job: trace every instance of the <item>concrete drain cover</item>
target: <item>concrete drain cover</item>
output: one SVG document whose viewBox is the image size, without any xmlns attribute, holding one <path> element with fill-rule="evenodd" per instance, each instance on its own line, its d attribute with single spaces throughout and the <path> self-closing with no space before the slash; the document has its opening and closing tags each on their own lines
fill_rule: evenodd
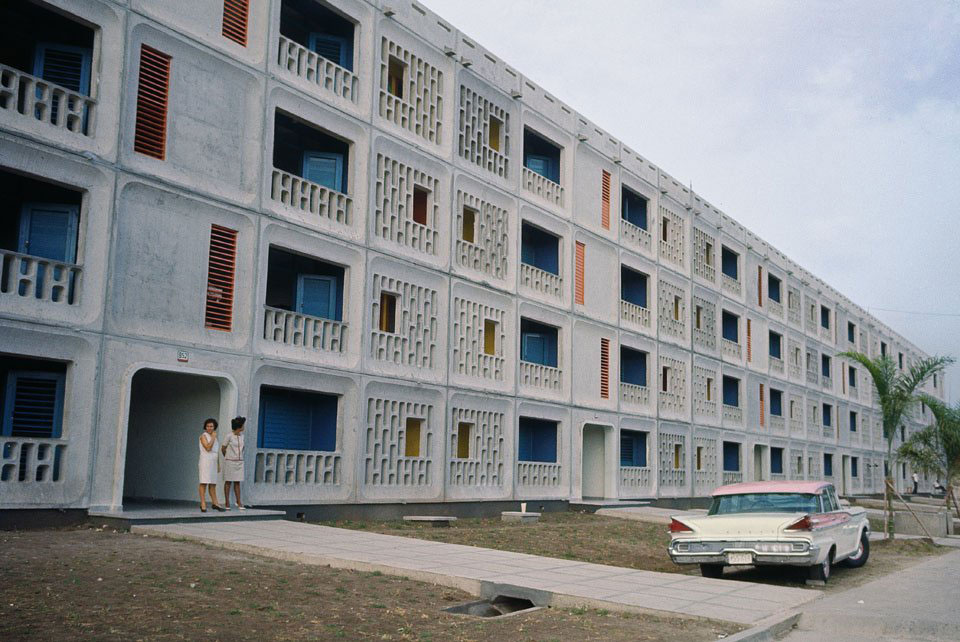
<svg viewBox="0 0 960 642">
<path fill-rule="evenodd" d="M 497 596 L 491 599 L 476 601 L 444 609 L 445 612 L 487 618 L 497 618 L 527 612 L 541 608 L 528 599 L 503 596 Z"/>
</svg>

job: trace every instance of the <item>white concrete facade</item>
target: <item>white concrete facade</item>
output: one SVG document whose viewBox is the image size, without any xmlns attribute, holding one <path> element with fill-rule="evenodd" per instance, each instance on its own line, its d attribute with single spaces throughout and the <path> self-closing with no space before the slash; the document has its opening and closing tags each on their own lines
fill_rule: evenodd
<svg viewBox="0 0 960 642">
<path fill-rule="evenodd" d="M 60 262 L 22 252 L 15 223 L 5 228 L 0 306 L 0 371 L 4 413 L 13 411 L 16 373 L 49 372 L 60 377 L 57 429 L 47 437 L 6 428 L 0 436 L 0 508 L 120 508 L 126 496 L 189 500 L 201 423 L 208 414 L 220 420 L 222 440 L 232 415 L 248 416 L 245 498 L 250 504 L 376 503 L 703 496 L 722 482 L 744 479 L 831 477 L 847 493 L 880 491 L 885 445 L 868 375 L 834 355 L 849 349 L 889 354 L 908 367 L 922 351 L 674 179 L 416 2 L 317 1 L 353 26 L 351 71 L 318 57 L 283 31 L 286 0 L 250 0 L 246 46 L 223 36 L 223 3 L 47 0 L 34 5 L 83 26 L 92 36 L 90 86 L 79 120 L 43 121 L 20 103 L 33 95 L 34 70 L 0 59 L 0 173 L 26 195 L 10 216 L 24 218 L 29 204 L 53 198 L 37 184 L 69 189 L 79 199 L 74 256 Z M 264 387 L 334 396 L 335 440 L 325 450 L 269 447 L 259 426 Z M 134 151 L 140 54 L 144 45 L 171 57 L 163 160 Z M 290 122 L 331 136 L 347 146 L 342 190 L 323 187 L 278 166 L 281 146 L 300 144 L 278 125 Z M 339 276 L 339 319 L 316 317 L 270 301 L 282 288 L 278 258 L 335 267 Z M 234 291 L 228 331 L 206 327 L 211 225 L 235 231 Z M 525 130 L 560 148 L 554 181 L 525 166 Z M 524 229 L 556 237 L 556 268 L 543 269 L 523 260 Z M 524 360 L 523 327 L 555 331 L 555 364 Z M 644 354 L 644 384 L 623 380 L 622 348 Z M 646 200 L 646 228 L 622 219 L 624 191 Z M 623 299 L 623 268 L 645 275 L 643 305 Z M 739 444 L 737 466 L 724 466 L 724 441 Z M 770 335 L 779 336 L 780 359 L 771 357 Z M 917 415 L 905 424 L 909 432 L 931 418 Z M 555 429 L 555 447 L 543 449 L 543 435 Z M 733 252 L 736 279 L 721 269 Z M 927 391 L 943 397 L 942 377 Z M 43 21 L 29 37 L 45 41 Z"/>
</svg>

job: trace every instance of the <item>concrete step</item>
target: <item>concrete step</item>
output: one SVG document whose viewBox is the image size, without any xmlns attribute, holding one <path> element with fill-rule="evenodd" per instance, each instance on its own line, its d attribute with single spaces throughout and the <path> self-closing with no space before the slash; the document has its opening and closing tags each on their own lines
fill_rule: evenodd
<svg viewBox="0 0 960 642">
<path fill-rule="evenodd" d="M 231 511 L 218 512 L 209 507 L 206 513 L 201 512 L 198 505 L 159 505 L 139 505 L 115 511 L 111 510 L 100 511 L 96 510 L 88 510 L 88 520 L 93 524 L 128 530 L 133 525 L 142 525 L 172 523 L 196 523 L 207 522 L 284 520 L 287 512 L 280 510 L 249 508 L 241 511 L 234 506 Z"/>
</svg>

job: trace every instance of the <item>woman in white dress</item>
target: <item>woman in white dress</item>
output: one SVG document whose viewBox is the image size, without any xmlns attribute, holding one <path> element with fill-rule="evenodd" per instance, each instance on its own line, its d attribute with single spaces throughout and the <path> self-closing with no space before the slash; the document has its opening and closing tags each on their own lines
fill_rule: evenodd
<svg viewBox="0 0 960 642">
<path fill-rule="evenodd" d="M 239 510 L 247 509 L 241 502 L 240 484 L 244 479 L 244 437 L 245 417 L 238 416 L 231 420 L 232 434 L 228 436 L 221 449 L 224 456 L 225 510 L 230 510 L 230 493 L 231 485 L 233 486 L 237 506 Z"/>
<path fill-rule="evenodd" d="M 225 510 L 219 505 L 216 490 L 219 473 L 219 443 L 216 432 L 219 423 L 214 419 L 209 417 L 204 423 L 204 430 L 199 439 L 199 492 L 201 507 L 201 512 L 206 512 L 205 488 L 208 489 L 213 508 L 220 511 Z"/>
</svg>

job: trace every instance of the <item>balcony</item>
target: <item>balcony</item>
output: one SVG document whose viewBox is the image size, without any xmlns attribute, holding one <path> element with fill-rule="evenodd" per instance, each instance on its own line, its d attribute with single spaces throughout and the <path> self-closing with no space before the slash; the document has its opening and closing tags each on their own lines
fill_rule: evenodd
<svg viewBox="0 0 960 642">
<path fill-rule="evenodd" d="M 771 415 L 769 418 L 769 424 L 771 431 L 780 432 L 785 432 L 786 428 L 786 423 L 784 417 L 776 415 Z"/>
<path fill-rule="evenodd" d="M 85 136 L 92 136 L 96 104 L 96 100 L 88 96 L 5 65 L 0 65 L 0 109 L 16 112 L 28 119 L 40 121 L 69 132 Z"/>
<path fill-rule="evenodd" d="M 522 262 L 520 265 L 520 276 L 521 284 L 535 291 L 553 298 L 562 299 L 562 291 L 563 281 L 561 276 Z"/>
<path fill-rule="evenodd" d="M 537 388 L 557 392 L 562 391 L 562 371 L 558 368 L 536 363 L 520 361 L 520 377 L 521 385 L 533 388 Z"/>
<path fill-rule="evenodd" d="M 721 350 L 723 355 L 736 360 L 742 360 L 742 348 L 739 343 L 726 339 L 721 339 Z"/>
<path fill-rule="evenodd" d="M 620 466 L 620 488 L 623 490 L 633 491 L 650 489 L 651 485 L 651 475 L 649 467 Z"/>
<path fill-rule="evenodd" d="M 825 389 L 832 390 L 833 385 L 832 384 L 832 378 L 827 376 L 821 376 L 821 386 Z"/>
<path fill-rule="evenodd" d="M 739 297 L 742 291 L 742 286 L 740 281 L 731 277 L 725 273 L 721 273 L 721 290 Z"/>
<path fill-rule="evenodd" d="M 639 227 L 624 219 L 621 219 L 620 228 L 621 242 L 625 245 L 629 245 L 636 249 L 648 254 L 652 251 L 652 236 L 649 231 Z"/>
<path fill-rule="evenodd" d="M 784 309 L 782 303 L 773 300 L 768 298 L 767 300 L 770 316 L 775 317 L 779 319 L 783 319 Z"/>
<path fill-rule="evenodd" d="M 277 57 L 277 63 L 282 72 L 304 80 L 320 88 L 325 93 L 357 104 L 359 81 L 354 72 L 354 56 L 355 24 L 341 14 L 313 0 L 282 0 L 280 10 L 280 30 Z"/>
<path fill-rule="evenodd" d="M 743 479 L 743 474 L 739 471 L 723 471 L 722 480 L 723 485 L 738 483 L 741 483 Z"/>
<path fill-rule="evenodd" d="M 561 481 L 561 466 L 559 463 L 543 462 L 531 462 L 521 461 L 517 463 L 517 486 L 546 488 L 559 486 Z"/>
<path fill-rule="evenodd" d="M 254 484 L 281 484 L 286 486 L 307 485 L 338 485 L 341 479 L 342 455 L 338 452 L 323 452 L 268 450 L 257 450 L 254 473 Z"/>
<path fill-rule="evenodd" d="M 631 406 L 642 408 L 649 408 L 650 402 L 649 387 L 624 382 L 620 382 L 620 399 L 622 403 Z"/>
<path fill-rule="evenodd" d="M 563 187 L 556 183 L 525 167 L 522 170 L 522 184 L 525 190 L 538 196 L 544 200 L 559 206 L 563 206 L 563 197 L 564 191 Z"/>
<path fill-rule="evenodd" d="M 857 386 L 848 386 L 847 390 L 848 392 L 848 397 L 855 400 L 859 399 L 859 392 Z"/>
<path fill-rule="evenodd" d="M 819 330 L 819 334 L 820 338 L 824 340 L 828 343 L 833 343 L 834 339 L 833 332 L 831 328 L 826 328 L 820 325 Z"/>
<path fill-rule="evenodd" d="M 560 184 L 561 176 L 562 148 L 556 144 L 529 128 L 525 128 L 523 136 L 523 167 L 521 173 L 521 184 L 525 190 L 534 194 L 549 203 L 563 207 L 564 191 Z"/>
<path fill-rule="evenodd" d="M 18 437 L 1 437 L 0 442 L 0 482 L 42 484 L 58 483 L 63 480 L 63 464 L 67 446 L 63 439 L 54 439 Z"/>
<path fill-rule="evenodd" d="M 278 169 L 273 169 L 271 188 L 271 199 L 286 206 L 338 224 L 350 225 L 352 221 L 352 197 Z"/>
<path fill-rule="evenodd" d="M 651 315 L 649 309 L 621 299 L 620 304 L 621 320 L 640 328 L 651 329 Z"/>
<path fill-rule="evenodd" d="M 770 372 L 777 374 L 783 375 L 785 372 L 784 360 L 771 356 L 769 360 L 770 366 Z"/>
<path fill-rule="evenodd" d="M 832 440 L 835 437 L 836 433 L 832 426 L 823 426 L 822 431 L 822 436 Z"/>
<path fill-rule="evenodd" d="M 264 339 L 270 341 L 293 347 L 300 347 L 312 350 L 340 353 L 344 351 L 346 336 L 346 325 L 340 322 L 271 307 L 264 305 Z"/>
<path fill-rule="evenodd" d="M 314 52 L 302 45 L 281 35 L 279 41 L 277 62 L 280 68 L 287 73 L 314 84 L 324 91 L 354 103 L 357 103 L 359 79 L 352 72 Z"/>
<path fill-rule="evenodd" d="M 2 259 L 2 276 L 0 280 L 0 294 L 35 299 L 42 302 L 57 303 L 68 305 L 75 305 L 79 303 L 81 283 L 82 266 L 27 255 L 0 249 L 0 259 Z"/>
<path fill-rule="evenodd" d="M 724 404 L 722 407 L 722 417 L 724 422 L 734 423 L 739 424 L 743 424 L 743 412 L 741 408 L 737 406 L 732 406 Z"/>
</svg>

